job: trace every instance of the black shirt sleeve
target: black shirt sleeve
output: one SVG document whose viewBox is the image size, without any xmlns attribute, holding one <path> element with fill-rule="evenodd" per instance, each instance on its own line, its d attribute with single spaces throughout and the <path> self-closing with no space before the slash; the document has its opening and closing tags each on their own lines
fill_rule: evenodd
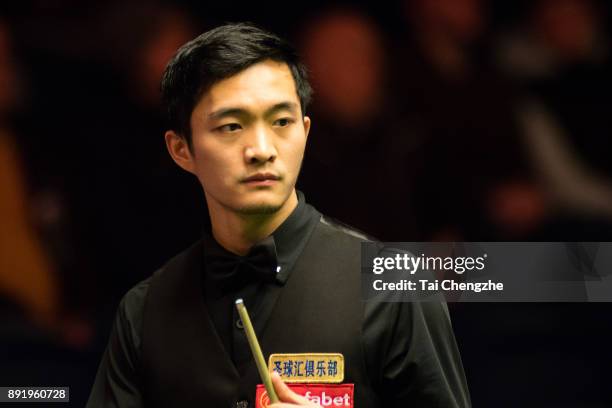
<svg viewBox="0 0 612 408">
<path fill-rule="evenodd" d="M 139 370 L 140 350 L 144 304 L 150 278 L 137 285 L 128 292 L 121 301 L 107 347 L 102 358 L 94 384 L 86 408 L 138 408 L 143 407 Z"/>
<path fill-rule="evenodd" d="M 426 407 L 430 408 L 439 407 L 449 408 L 460 407 L 470 407 L 470 398 L 458 348 L 454 336 L 446 303 L 442 301 L 389 302 L 366 302 L 363 330 L 366 357 L 372 380 L 377 387 L 385 407 L 409 407 L 413 408 Z"/>
</svg>

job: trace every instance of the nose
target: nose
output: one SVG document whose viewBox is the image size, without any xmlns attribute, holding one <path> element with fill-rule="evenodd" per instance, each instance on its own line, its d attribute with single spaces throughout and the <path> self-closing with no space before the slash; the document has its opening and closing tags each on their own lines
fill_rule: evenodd
<svg viewBox="0 0 612 408">
<path fill-rule="evenodd" d="M 269 162 L 273 162 L 277 158 L 277 153 L 273 141 L 273 135 L 271 130 L 265 128 L 265 126 L 259 126 L 253 130 L 252 137 L 248 139 L 244 152 L 245 160 L 248 164 L 253 164 Z"/>
</svg>

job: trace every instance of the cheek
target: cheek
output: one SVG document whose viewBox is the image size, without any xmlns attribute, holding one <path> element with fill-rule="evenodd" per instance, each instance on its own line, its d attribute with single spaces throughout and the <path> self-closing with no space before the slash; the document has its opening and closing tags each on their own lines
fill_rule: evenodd
<svg viewBox="0 0 612 408">
<path fill-rule="evenodd" d="M 231 162 L 231 158 L 227 153 L 228 149 L 221 146 L 202 143 L 196 147 L 196 170 L 199 180 L 208 188 L 217 185 L 228 183 L 228 181 L 231 177 L 231 170 L 236 166 Z"/>
<path fill-rule="evenodd" d="M 287 165 L 289 169 L 293 172 L 297 173 L 300 167 L 303 157 L 305 148 L 306 140 L 303 135 L 297 139 L 292 143 L 288 146 L 287 153 Z"/>
</svg>

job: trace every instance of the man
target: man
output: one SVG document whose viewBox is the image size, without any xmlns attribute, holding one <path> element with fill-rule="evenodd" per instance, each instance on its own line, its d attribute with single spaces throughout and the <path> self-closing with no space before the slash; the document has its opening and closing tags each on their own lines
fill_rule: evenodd
<svg viewBox="0 0 612 408">
<path fill-rule="evenodd" d="M 203 239 L 170 261 L 153 275 L 125 295 L 87 407 L 228 407 L 265 406 L 261 391 L 256 394 L 257 383 L 261 383 L 234 305 L 235 298 L 244 298 L 266 358 L 272 353 L 283 360 L 274 362 L 274 370 L 288 380 L 301 378 L 318 385 L 308 385 L 307 398 L 296 394 L 274 372 L 273 383 L 282 402 L 269 407 L 336 405 L 366 407 L 392 406 L 463 407 L 470 405 L 463 370 L 444 303 L 381 303 L 361 301 L 359 251 L 366 238 L 350 229 L 332 223 L 307 203 L 295 187 L 311 122 L 305 113 L 311 93 L 305 70 L 291 47 L 278 37 L 250 25 L 234 24 L 215 28 L 181 47 L 168 66 L 162 81 L 163 100 L 168 110 L 170 129 L 164 134 L 169 153 L 179 166 L 195 175 L 203 186 L 212 226 Z M 339 389 L 346 393 L 332 399 L 329 395 Z M 319 357 L 316 372 L 312 363 Z"/>
</svg>

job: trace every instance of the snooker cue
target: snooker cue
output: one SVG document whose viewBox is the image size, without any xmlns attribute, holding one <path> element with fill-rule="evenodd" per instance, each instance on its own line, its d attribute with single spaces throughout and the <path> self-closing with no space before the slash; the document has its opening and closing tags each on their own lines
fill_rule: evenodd
<svg viewBox="0 0 612 408">
<path fill-rule="evenodd" d="M 272 384 L 271 377 L 265 362 L 265 360 L 258 341 L 246 308 L 242 299 L 237 299 L 235 302 L 245 333 L 261 378 L 270 399 L 271 404 L 279 402 L 277 395 Z"/>
</svg>

